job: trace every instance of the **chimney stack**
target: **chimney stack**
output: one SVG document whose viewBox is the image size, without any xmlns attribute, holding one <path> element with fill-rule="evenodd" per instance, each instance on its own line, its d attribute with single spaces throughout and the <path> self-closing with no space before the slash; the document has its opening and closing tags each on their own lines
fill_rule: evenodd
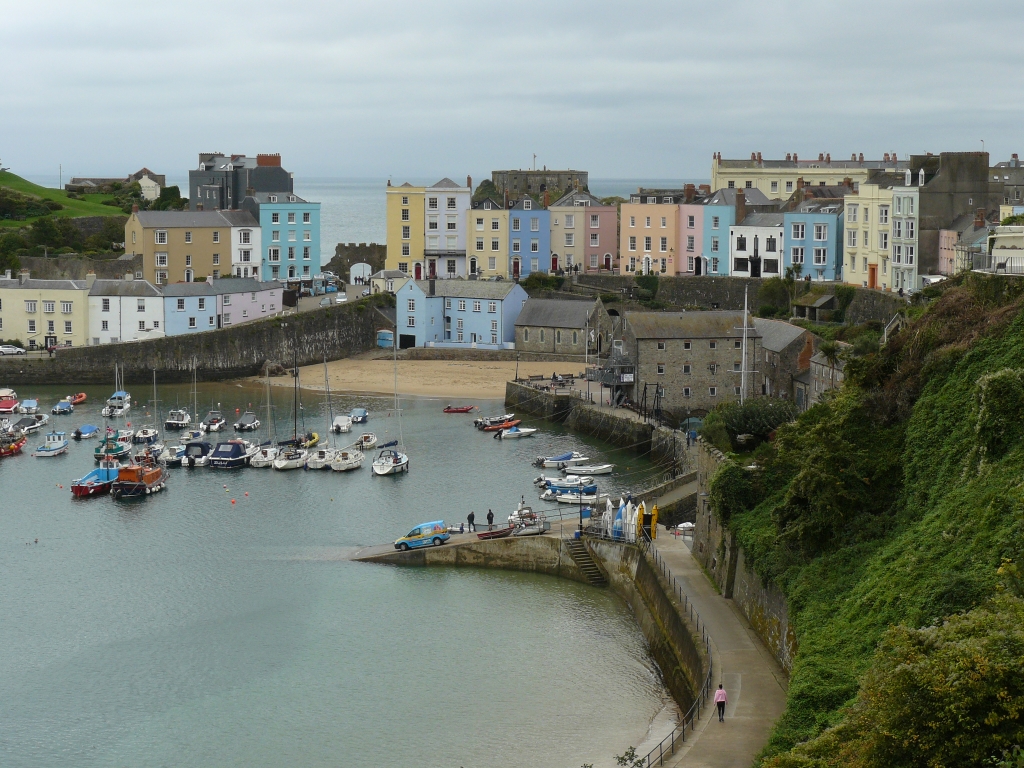
<svg viewBox="0 0 1024 768">
<path fill-rule="evenodd" d="M 692 203 L 695 197 L 696 190 L 694 184 L 685 184 L 684 187 L 684 203 Z"/>
<path fill-rule="evenodd" d="M 818 161 L 820 162 L 824 161 L 824 153 L 819 153 Z"/>
<path fill-rule="evenodd" d="M 472 191 L 473 188 L 472 183 L 472 179 L 470 175 L 467 175 L 466 186 Z"/>
<path fill-rule="evenodd" d="M 94 284 L 96 280 L 96 273 L 90 270 L 86 276 L 86 283 L 87 287 L 91 289 Z"/>
<path fill-rule="evenodd" d="M 852 153 L 851 156 L 851 162 L 856 162 L 857 158 L 857 157 L 856 153 Z"/>
<path fill-rule="evenodd" d="M 980 229 L 985 227 L 985 209 L 977 209 L 974 221 L 974 225 L 975 229 Z"/>
<path fill-rule="evenodd" d="M 831 161 L 830 153 L 827 153 L 825 157 L 825 162 L 830 163 Z"/>
<path fill-rule="evenodd" d="M 889 162 L 889 153 L 887 152 L 885 152 L 883 157 L 883 161 L 885 162 Z"/>
<path fill-rule="evenodd" d="M 756 163 L 757 158 L 756 154 L 757 153 L 753 152 L 751 154 L 751 161 L 755 161 Z"/>
<path fill-rule="evenodd" d="M 139 208 L 137 204 L 133 204 L 132 207 L 132 213 L 137 213 L 139 212 Z"/>
<path fill-rule="evenodd" d="M 543 202 L 543 206 L 546 210 L 549 207 L 550 203 L 549 191 L 546 188 L 544 192 Z"/>
<path fill-rule="evenodd" d="M 802 190 L 804 188 L 805 184 L 804 180 L 802 177 L 798 177 L 796 184 L 797 191 L 798 190 Z"/>
<path fill-rule="evenodd" d="M 798 156 L 796 152 L 794 152 L 793 155 L 793 162 L 796 163 L 798 162 Z"/>
<path fill-rule="evenodd" d="M 853 184 L 851 177 L 845 177 L 843 180 L 842 185 L 852 190 Z"/>
<path fill-rule="evenodd" d="M 738 188 L 736 191 L 735 203 L 736 213 L 736 218 L 735 223 L 738 225 L 746 218 L 746 205 L 744 189 Z"/>
<path fill-rule="evenodd" d="M 710 195 L 711 191 L 709 184 L 702 184 L 698 186 L 698 190 L 705 196 Z"/>
<path fill-rule="evenodd" d="M 19 271 L 18 280 L 20 285 L 24 285 L 30 278 L 30 271 L 26 269 L 22 269 Z"/>
<path fill-rule="evenodd" d="M 428 282 L 428 291 L 429 291 L 428 295 L 433 296 L 435 295 L 435 279 L 431 278 Z"/>
<path fill-rule="evenodd" d="M 859 153 L 859 158 L 858 162 L 863 163 L 864 161 L 864 157 L 863 153 Z"/>
<path fill-rule="evenodd" d="M 786 161 L 788 162 L 791 161 L 792 156 L 791 153 L 787 153 L 786 157 Z"/>
<path fill-rule="evenodd" d="M 759 150 L 757 153 L 757 161 L 760 165 L 762 162 L 762 154 Z"/>
</svg>

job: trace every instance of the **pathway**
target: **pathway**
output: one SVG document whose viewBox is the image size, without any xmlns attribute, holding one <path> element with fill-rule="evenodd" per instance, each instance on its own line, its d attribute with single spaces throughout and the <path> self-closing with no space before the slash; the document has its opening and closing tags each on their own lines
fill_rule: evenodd
<svg viewBox="0 0 1024 768">
<path fill-rule="evenodd" d="M 756 635 L 733 601 L 722 598 L 681 539 L 661 535 L 656 542 L 658 550 L 699 613 L 711 638 L 714 669 L 714 686 L 723 683 L 729 699 L 724 723 L 719 723 L 712 703 L 708 705 L 697 729 L 697 738 L 688 740 L 686 747 L 665 765 L 683 768 L 743 768 L 750 765 L 767 741 L 772 726 L 781 715 L 785 706 L 787 680 L 785 673 Z"/>
</svg>

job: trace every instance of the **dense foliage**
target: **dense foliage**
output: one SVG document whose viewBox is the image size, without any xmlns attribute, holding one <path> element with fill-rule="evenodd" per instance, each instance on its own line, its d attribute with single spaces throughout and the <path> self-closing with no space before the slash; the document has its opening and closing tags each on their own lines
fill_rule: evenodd
<svg viewBox="0 0 1024 768">
<path fill-rule="evenodd" d="M 1020 561 L 1024 535 L 1024 383 L 1024 319 L 1020 314 L 1022 286 L 1008 279 L 968 276 L 952 281 L 925 312 L 881 349 L 847 361 L 845 389 L 778 429 L 774 442 L 755 453 L 756 470 L 728 463 L 713 480 L 711 492 L 760 577 L 776 582 L 786 594 L 799 645 L 790 680 L 787 709 L 764 752 L 765 766 L 971 766 L 987 764 L 1024 738 L 1024 643 L 1021 604 L 1006 593 L 994 600 L 1003 558 Z"/>
<path fill-rule="evenodd" d="M 556 291 L 560 289 L 565 278 L 552 275 L 547 275 L 540 272 L 531 272 L 525 279 L 520 282 L 520 284 L 528 294 L 532 295 L 541 291 Z"/>
<path fill-rule="evenodd" d="M 6 256 L 16 262 L 19 255 L 39 255 L 68 252 L 103 253 L 111 252 L 114 244 L 124 241 L 124 217 L 114 216 L 104 218 L 98 232 L 86 236 L 73 219 L 42 216 L 24 228 L 3 233 L 0 237 L 0 265 Z M 17 263 L 3 267 L 15 268 Z"/>
<path fill-rule="evenodd" d="M 59 203 L 52 200 L 36 198 L 5 187 L 0 187 L 0 218 L 19 219 L 47 215 L 52 212 L 60 210 L 64 207 Z"/>
</svg>

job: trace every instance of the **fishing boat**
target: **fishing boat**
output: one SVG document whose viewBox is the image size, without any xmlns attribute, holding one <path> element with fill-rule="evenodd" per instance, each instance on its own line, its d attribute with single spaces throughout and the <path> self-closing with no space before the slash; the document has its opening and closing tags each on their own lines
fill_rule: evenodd
<svg viewBox="0 0 1024 768">
<path fill-rule="evenodd" d="M 444 413 L 449 414 L 457 414 L 468 413 L 475 409 L 475 406 L 457 406 L 447 405 L 443 410 Z"/>
<path fill-rule="evenodd" d="M 245 411 L 236 423 L 235 421 L 233 428 L 237 431 L 254 431 L 259 429 L 261 423 L 253 411 Z"/>
<path fill-rule="evenodd" d="M 473 424 L 479 429 L 495 424 L 510 421 L 514 418 L 514 413 L 509 413 L 498 416 L 484 417 L 480 417 L 473 420 Z"/>
<path fill-rule="evenodd" d="M 18 454 L 27 443 L 27 435 L 20 431 L 8 432 L 0 433 L 0 458 L 9 457 Z"/>
<path fill-rule="evenodd" d="M 590 476 L 595 475 L 611 474 L 615 465 L 606 463 L 600 464 L 586 465 L 580 464 L 570 467 L 563 467 L 561 471 L 567 474 L 574 473 L 581 475 L 586 475 Z"/>
<path fill-rule="evenodd" d="M 326 446 L 322 446 L 310 452 L 307 457 L 304 466 L 305 469 L 310 470 L 325 469 L 330 467 L 337 457 L 337 453 L 335 449 Z"/>
<path fill-rule="evenodd" d="M 362 433 L 355 443 L 356 447 L 365 451 L 374 449 L 377 445 L 378 439 L 374 433 Z"/>
<path fill-rule="evenodd" d="M 200 428 L 206 432 L 211 432 L 220 431 L 226 422 L 223 416 L 219 410 L 210 410 L 206 416 L 200 424 Z"/>
<path fill-rule="evenodd" d="M 531 436 L 538 431 L 536 428 L 522 428 L 515 426 L 507 429 L 503 429 L 495 433 L 495 439 L 509 439 L 527 437 Z"/>
<path fill-rule="evenodd" d="M 76 440 L 89 439 L 94 437 L 98 434 L 99 430 L 98 426 L 86 424 L 81 426 L 75 430 L 71 437 Z"/>
<path fill-rule="evenodd" d="M 165 487 L 167 474 L 166 469 L 148 457 L 119 468 L 117 479 L 112 482 L 110 493 L 117 499 L 128 497 L 140 497 L 158 492 Z"/>
<path fill-rule="evenodd" d="M 23 431 L 28 435 L 39 430 L 49 422 L 49 415 L 36 413 L 32 415 L 23 417 L 11 425 L 11 429 Z"/>
<path fill-rule="evenodd" d="M 117 390 L 107 401 L 101 413 L 104 417 L 111 418 L 117 417 L 123 415 L 129 411 L 131 407 L 131 395 L 127 391 L 121 390 Z"/>
<path fill-rule="evenodd" d="M 99 461 L 108 455 L 118 459 L 127 459 L 131 451 L 133 430 L 115 430 L 108 426 L 105 435 L 94 450 L 94 460 Z"/>
<path fill-rule="evenodd" d="M 394 446 L 398 446 L 398 441 L 392 441 L 383 445 L 382 449 L 372 464 L 373 473 L 380 476 L 393 474 L 397 474 L 409 471 L 409 458 L 405 453 L 395 449 Z"/>
<path fill-rule="evenodd" d="M 192 468 L 208 466 L 213 447 L 209 442 L 201 441 L 189 442 L 185 447 L 185 452 L 182 458 L 182 466 Z"/>
<path fill-rule="evenodd" d="M 506 527 L 477 533 L 478 540 L 486 540 L 504 538 L 512 535 L 515 529 L 511 527 Z"/>
<path fill-rule="evenodd" d="M 493 424 L 482 427 L 482 430 L 486 432 L 493 432 L 505 430 L 518 426 L 521 422 L 521 420 L 516 419 L 494 424 Z"/>
<path fill-rule="evenodd" d="M 164 423 L 166 430 L 180 430 L 188 428 L 191 424 L 191 417 L 187 409 L 183 408 L 177 408 L 169 411 L 168 416 Z"/>
<path fill-rule="evenodd" d="M 166 447 L 161 443 L 155 442 L 153 443 L 147 444 L 136 453 L 136 459 L 148 457 L 158 462 Z"/>
<path fill-rule="evenodd" d="M 336 434 L 347 433 L 351 430 L 352 421 L 351 417 L 346 415 L 338 415 L 333 420 L 331 429 Z"/>
<path fill-rule="evenodd" d="M 68 399 L 64 399 L 56 403 L 51 410 L 51 413 L 55 415 L 67 415 L 73 412 L 74 408 L 74 404 Z"/>
<path fill-rule="evenodd" d="M 366 423 L 368 422 L 368 411 L 364 408 L 359 407 L 352 409 L 349 415 L 353 424 Z"/>
<path fill-rule="evenodd" d="M 137 444 L 150 444 L 155 442 L 159 437 L 159 432 L 154 427 L 147 425 L 134 432 L 133 438 L 133 442 Z"/>
<path fill-rule="evenodd" d="M 13 389 L 4 388 L 0 390 L 0 414 L 11 414 L 16 413 L 20 405 L 20 402 L 16 393 Z"/>
<path fill-rule="evenodd" d="M 180 467 L 186 452 L 186 446 L 180 444 L 176 445 L 166 445 L 157 457 L 158 462 L 167 467 Z"/>
<path fill-rule="evenodd" d="M 534 466 L 549 467 L 553 467 L 561 469 L 568 466 L 585 463 L 589 458 L 577 452 L 567 452 L 556 456 L 544 457 L 537 457 L 534 462 Z"/>
<path fill-rule="evenodd" d="M 37 413 L 39 409 L 38 400 L 26 398 L 27 399 L 22 400 L 17 411 L 22 414 L 33 414 Z"/>
<path fill-rule="evenodd" d="M 74 405 L 79 405 L 87 400 L 87 396 L 84 392 L 80 392 L 69 396 L 66 399 L 70 401 Z"/>
<path fill-rule="evenodd" d="M 258 453 L 259 449 L 257 445 L 241 439 L 232 439 L 225 442 L 218 443 L 209 458 L 209 466 L 215 468 L 238 468 L 247 466 L 252 458 Z"/>
<path fill-rule="evenodd" d="M 55 431 L 45 434 L 44 443 L 31 454 L 36 457 L 52 457 L 66 453 L 68 449 L 69 443 L 65 432 L 61 431 Z"/>
<path fill-rule="evenodd" d="M 108 493 L 114 480 L 118 479 L 118 471 L 122 466 L 120 461 L 114 458 L 105 458 L 100 461 L 100 465 L 81 478 L 74 480 L 71 485 L 72 494 L 79 497 L 89 497 Z"/>
<path fill-rule="evenodd" d="M 249 466 L 253 468 L 268 468 L 273 466 L 273 462 L 277 458 L 280 449 L 276 446 L 268 443 L 261 444 L 257 452 L 250 461 Z"/>
<path fill-rule="evenodd" d="M 364 455 L 360 450 L 342 449 L 337 452 L 335 459 L 330 465 L 331 469 L 340 472 L 354 470 L 361 467 L 364 461 Z"/>
</svg>

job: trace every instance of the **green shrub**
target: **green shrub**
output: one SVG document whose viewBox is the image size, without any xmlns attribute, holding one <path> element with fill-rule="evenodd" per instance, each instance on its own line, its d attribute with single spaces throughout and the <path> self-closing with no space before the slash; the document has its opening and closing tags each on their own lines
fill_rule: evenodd
<svg viewBox="0 0 1024 768">
<path fill-rule="evenodd" d="M 978 445 L 987 456 L 998 459 L 1010 448 L 1019 444 L 1024 434 L 1024 370 L 1007 368 L 978 378 L 975 388 L 975 432 Z"/>
<path fill-rule="evenodd" d="M 533 272 L 520 282 L 520 284 L 528 294 L 531 294 L 543 291 L 559 291 L 564 281 L 563 277 L 552 275 L 547 275 L 540 272 Z"/>
<path fill-rule="evenodd" d="M 722 416 L 718 411 L 713 411 L 705 417 L 699 430 L 702 437 L 724 453 L 731 451 L 731 441 Z"/>
<path fill-rule="evenodd" d="M 603 303 L 607 304 L 612 303 L 619 301 L 619 295 L 614 293 L 602 293 L 599 297 Z"/>
<path fill-rule="evenodd" d="M 657 294 L 659 283 L 659 278 L 657 274 L 651 274 L 649 275 L 639 275 L 634 278 L 637 285 L 640 289 L 639 293 L 643 299 L 645 290 L 647 293 L 647 298 L 654 298 Z"/>
</svg>

